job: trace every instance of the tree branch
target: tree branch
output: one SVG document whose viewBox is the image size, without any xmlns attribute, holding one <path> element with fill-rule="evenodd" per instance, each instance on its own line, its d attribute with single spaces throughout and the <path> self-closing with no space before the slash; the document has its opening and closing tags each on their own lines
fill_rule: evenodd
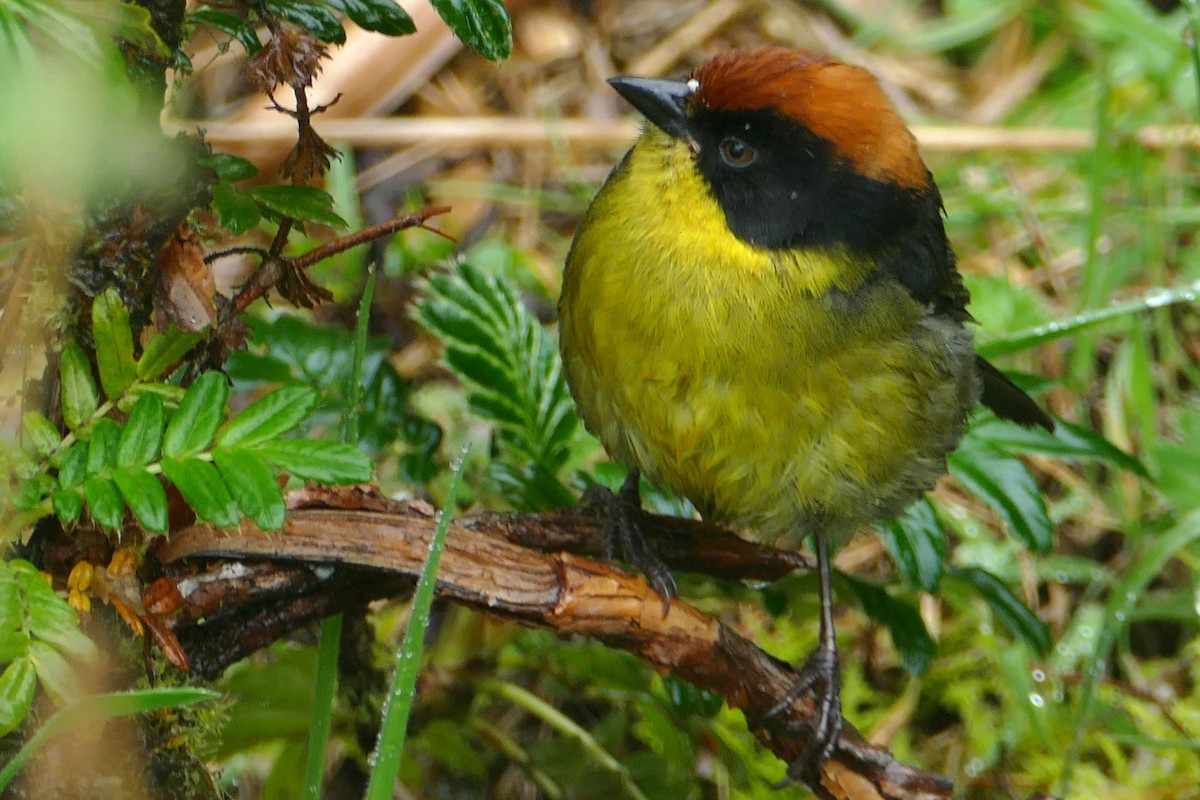
<svg viewBox="0 0 1200 800">
<path fill-rule="evenodd" d="M 677 599 L 664 617 L 660 599 L 641 577 L 629 575 L 608 564 L 568 552 L 542 553 L 528 547 L 530 543 L 587 550 L 598 545 L 603 518 L 585 508 L 537 515 L 487 514 L 461 518 L 449 528 L 437 585 L 438 595 L 481 610 L 569 634 L 584 634 L 633 653 L 659 670 L 668 671 L 721 696 L 744 713 L 755 736 L 786 762 L 800 754 L 816 707 L 807 697 L 798 698 L 782 715 L 767 722 L 764 718 L 795 682 L 796 671 L 702 611 Z M 174 534 L 156 553 L 180 593 L 169 622 L 201 672 L 209 672 L 295 627 L 334 610 L 410 590 L 426 556 L 435 521 L 433 509 L 425 504 L 394 502 L 365 490 L 315 489 L 290 495 L 291 510 L 284 531 L 265 533 L 246 521 L 239 529 L 217 530 L 200 524 Z M 900 764 L 887 751 L 871 746 L 848 724 L 835 754 L 823 769 L 818 796 L 838 800 L 933 800 L 950 797 L 951 784 L 945 778 Z M 776 578 L 808 562 L 797 554 L 757 545 L 694 521 L 654 518 L 655 532 L 672 540 L 664 550 L 676 566 L 698 567 L 726 577 Z M 314 571 L 315 566 L 334 567 L 332 576 Z"/>
</svg>

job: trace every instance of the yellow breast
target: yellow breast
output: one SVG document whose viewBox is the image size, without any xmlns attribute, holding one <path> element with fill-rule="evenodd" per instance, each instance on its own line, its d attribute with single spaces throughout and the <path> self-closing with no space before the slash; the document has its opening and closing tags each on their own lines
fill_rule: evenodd
<svg viewBox="0 0 1200 800">
<path fill-rule="evenodd" d="M 693 501 L 706 517 L 754 528 L 767 539 L 815 525 L 855 523 L 894 513 L 912 500 L 940 474 L 973 399 L 969 335 L 958 326 L 944 330 L 924 324 L 922 308 L 898 285 L 863 286 L 873 267 L 838 251 L 773 251 L 751 247 L 734 237 L 696 170 L 686 145 L 649 129 L 599 193 L 581 227 L 568 260 L 560 309 L 564 366 L 583 419 L 614 457 Z"/>
</svg>

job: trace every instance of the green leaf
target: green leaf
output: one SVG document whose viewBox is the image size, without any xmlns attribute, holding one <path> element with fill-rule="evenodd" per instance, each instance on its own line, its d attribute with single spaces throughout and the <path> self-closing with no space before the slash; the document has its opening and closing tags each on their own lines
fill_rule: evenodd
<svg viewBox="0 0 1200 800">
<path fill-rule="evenodd" d="M 206 165 L 213 168 L 217 173 L 222 182 L 233 182 L 255 178 L 259 173 L 257 166 L 248 159 L 230 153 L 220 152 L 214 152 L 200 160 Z"/>
<path fill-rule="evenodd" d="M 48 497 L 55 487 L 53 479 L 43 474 L 39 474 L 21 481 L 15 494 L 12 499 L 14 507 L 24 510 L 32 510 L 41 505 L 44 499 Z"/>
<path fill-rule="evenodd" d="M 0 629 L 0 664 L 7 664 L 26 655 L 31 639 L 26 630 L 19 629 Z"/>
<path fill-rule="evenodd" d="M 511 56 L 512 36 L 511 20 L 501 0 L 432 0 L 432 4 L 442 18 L 459 38 L 486 59 L 496 61 Z"/>
<path fill-rule="evenodd" d="M 162 400 L 157 394 L 147 393 L 139 397 L 129 414 L 128 420 L 121 433 L 116 456 L 116 464 L 121 467 L 138 467 L 146 465 L 155 459 L 162 441 L 164 424 L 164 413 Z"/>
<path fill-rule="evenodd" d="M 166 429 L 162 449 L 165 458 L 180 458 L 195 454 L 205 449 L 212 441 L 223 419 L 228 390 L 227 378 L 222 374 L 217 372 L 205 372 L 187 390 Z"/>
<path fill-rule="evenodd" d="M 92 307 L 92 325 L 97 365 L 105 394 L 111 401 L 119 398 L 136 378 L 136 366 L 129 313 L 124 302 L 113 288 L 108 288 L 94 299 Z"/>
<path fill-rule="evenodd" d="M 1027 606 L 1018 599 L 1004 583 L 987 571 L 977 567 L 949 569 L 946 577 L 963 583 L 971 588 L 987 604 L 998 621 L 1014 635 L 1031 646 L 1040 655 L 1046 655 L 1052 646 L 1048 629 Z"/>
<path fill-rule="evenodd" d="M 61 488 L 52 492 L 51 497 L 52 508 L 56 517 L 64 524 L 71 525 L 78 521 L 82 512 L 82 498 L 78 490 L 74 488 Z"/>
<path fill-rule="evenodd" d="M 1028 548 L 1036 552 L 1046 552 L 1052 544 L 1053 527 L 1048 517 L 1042 495 L 1036 483 L 1022 462 L 1004 453 L 968 431 L 961 441 L 958 448 L 948 459 L 949 471 L 962 485 L 993 508 L 1008 526 L 1009 530 Z"/>
<path fill-rule="evenodd" d="M 36 571 L 24 571 L 18 574 L 17 579 L 25 594 L 25 613 L 29 632 L 35 638 L 43 641 L 79 661 L 94 662 L 100 655 L 94 642 L 81 631 L 77 614 Z"/>
<path fill-rule="evenodd" d="M 4 736 L 11 732 L 24 721 L 32 705 L 37 684 L 36 673 L 31 659 L 27 655 L 18 658 L 8 665 L 0 676 L 0 736 Z"/>
<path fill-rule="evenodd" d="M 101 526 L 115 532 L 121 528 L 124 508 L 119 491 L 113 480 L 107 478 L 89 477 L 84 484 L 84 490 L 90 516 Z"/>
<path fill-rule="evenodd" d="M 116 465 L 117 452 L 121 435 L 121 428 L 112 420 L 105 417 L 96 422 L 88 448 L 86 467 L 86 474 L 90 476 L 100 474 L 110 469 Z"/>
<path fill-rule="evenodd" d="M 1006 450 L 1032 454 L 1045 455 L 1066 460 L 1073 459 L 1104 462 L 1143 477 L 1149 477 L 1149 471 L 1139 459 L 1123 451 L 1100 434 L 1087 428 L 1060 419 L 1056 421 L 1055 431 L 1051 433 L 1039 427 L 1026 428 L 991 416 L 973 427 L 972 434 L 987 442 Z"/>
<path fill-rule="evenodd" d="M 285 519 L 285 503 L 282 491 L 271 468 L 261 457 L 242 449 L 218 447 L 212 453 L 218 470 L 242 512 L 264 530 L 276 530 L 282 527 Z"/>
<path fill-rule="evenodd" d="M 198 343 L 204 338 L 204 332 L 190 332 L 172 326 L 168 331 L 154 336 L 147 344 L 137 364 L 137 377 L 142 380 L 154 380 L 159 378 L 179 361 Z"/>
<path fill-rule="evenodd" d="M 164 474 L 178 489 L 189 506 L 201 520 L 205 520 L 219 527 L 231 527 L 237 525 L 240 519 L 236 503 L 214 465 L 209 462 L 194 458 L 180 459 L 164 459 L 161 465 Z"/>
<path fill-rule="evenodd" d="M 372 466 L 368 455 L 355 446 L 318 440 L 290 439 L 281 439 L 261 443 L 253 447 L 253 452 L 295 477 L 326 483 L 362 483 L 371 480 Z"/>
<path fill-rule="evenodd" d="M 849 588 L 857 596 L 864 611 L 873 621 L 887 628 L 904 667 L 911 675 L 920 676 L 927 669 L 937 649 L 915 606 L 893 597 L 881 587 L 863 580 L 836 571 L 835 576 L 839 583 Z"/>
<path fill-rule="evenodd" d="M 211 27 L 224 33 L 239 42 L 243 47 L 248 55 L 254 55 L 261 47 L 261 43 L 253 26 L 245 20 L 230 13 L 209 7 L 202 7 L 192 12 L 188 17 L 189 23 Z M 221 153 L 214 153 L 212 157 L 228 155 Z M 217 168 L 218 172 L 224 180 L 225 175 Z"/>
<path fill-rule="evenodd" d="M 323 42 L 341 44 L 345 43 L 345 32 L 336 14 L 326 6 L 300 0 L 268 0 L 267 7 L 289 22 L 302 28 Z"/>
<path fill-rule="evenodd" d="M 74 487 L 80 485 L 86 475 L 86 468 L 89 444 L 85 442 L 76 442 L 57 456 L 59 473 L 57 478 L 61 487 Z"/>
<path fill-rule="evenodd" d="M 160 533 L 166 533 L 168 525 L 168 501 L 164 490 L 157 477 L 138 466 L 113 472 L 113 478 L 122 496 L 142 526 L 147 530 Z"/>
<path fill-rule="evenodd" d="M 36 641 L 31 644 L 28 656 L 36 673 L 39 683 L 53 702 L 60 707 L 66 707 L 82 699 L 82 686 L 75 671 L 64 657 L 58 651 L 48 644 Z"/>
<path fill-rule="evenodd" d="M 340 9 L 352 20 L 362 28 L 391 36 L 411 35 L 416 29 L 412 18 L 393 0 L 326 0 L 330 5 Z"/>
<path fill-rule="evenodd" d="M 74 431 L 90 420 L 98 406 L 97 390 L 92 377 L 91 366 L 83 349 L 77 345 L 71 345 L 63 351 L 60 361 L 61 401 L 64 420 L 70 430 Z"/>
<path fill-rule="evenodd" d="M 301 220 L 315 222 L 337 228 L 347 228 L 347 223 L 333 211 L 333 199 L 328 193 L 314 187 L 299 185 L 263 185 L 246 188 L 247 193 L 264 206 L 282 215 Z"/>
<path fill-rule="evenodd" d="M 425 287 L 426 299 L 417 307 L 417 320 L 446 343 L 445 361 L 467 385 L 471 410 L 496 424 L 497 451 L 490 476 L 522 510 L 537 510 L 556 505 L 555 498 L 572 496 L 559 473 L 568 458 L 579 427 L 572 400 L 563 376 L 557 343 L 529 311 L 510 284 L 485 274 L 465 262 L 451 272 L 432 276 Z"/>
<path fill-rule="evenodd" d="M 942 529 L 928 500 L 922 499 L 905 511 L 903 515 L 879 526 L 880 539 L 899 568 L 913 587 L 932 592 L 936 589 L 941 577 L 945 555 L 945 542 Z"/>
<path fill-rule="evenodd" d="M 22 425 L 29 442 L 40 456 L 49 456 L 59 445 L 63 438 L 53 424 L 43 415 L 34 411 L 28 411 L 22 415 Z"/>
<path fill-rule="evenodd" d="M 315 408 L 320 398 L 319 392 L 310 386 L 294 385 L 282 387 L 258 399 L 225 424 L 217 436 L 217 445 L 222 446 L 242 445 L 251 446 L 276 437 L 294 428 L 306 419 Z"/>
<path fill-rule="evenodd" d="M 219 225 L 234 235 L 252 230 L 262 220 L 262 213 L 259 205 L 248 192 L 237 188 L 224 181 L 213 187 L 212 193 L 212 208 L 216 212 Z"/>
<path fill-rule="evenodd" d="M 178 407 L 186 392 L 183 387 L 170 384 L 155 382 L 135 384 L 127 394 L 122 405 L 125 411 L 129 411 L 139 398 L 145 394 L 153 394 L 158 396 L 163 402 L 165 406 L 173 409 Z"/>
</svg>

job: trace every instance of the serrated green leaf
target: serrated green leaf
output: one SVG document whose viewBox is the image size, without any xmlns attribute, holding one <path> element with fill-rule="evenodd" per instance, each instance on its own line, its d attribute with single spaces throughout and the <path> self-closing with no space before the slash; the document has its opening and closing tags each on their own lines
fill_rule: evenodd
<svg viewBox="0 0 1200 800">
<path fill-rule="evenodd" d="M 302 0 L 268 0 L 267 7 L 289 22 L 302 28 L 323 42 L 343 45 L 345 41 L 345 32 L 336 14 L 326 6 Z"/>
<path fill-rule="evenodd" d="M 95 423 L 88 446 L 86 466 L 86 474 L 90 476 L 100 474 L 116 465 L 117 452 L 121 435 L 121 429 L 112 419 L 102 418 Z"/>
<path fill-rule="evenodd" d="M 53 702 L 62 709 L 82 700 L 82 686 L 75 671 L 64 657 L 54 648 L 47 643 L 35 641 L 30 646 L 28 657 L 36 673 L 38 682 Z"/>
<path fill-rule="evenodd" d="M 248 192 L 233 186 L 223 181 L 212 188 L 212 208 L 216 212 L 219 224 L 232 234 L 241 234 L 253 229 L 262 220 L 262 212 L 257 202 Z"/>
<path fill-rule="evenodd" d="M 260 443 L 252 447 L 253 452 L 295 477 L 326 483 L 362 483 L 370 480 L 372 473 L 371 461 L 365 452 L 352 445 L 316 440 L 294 439 L 279 439 Z"/>
<path fill-rule="evenodd" d="M 177 327 L 171 327 L 168 331 L 154 336 L 147 344 L 137 364 L 137 377 L 144 381 L 158 379 L 204 338 L 204 332 L 195 332 L 185 331 Z"/>
<path fill-rule="evenodd" d="M 124 302 L 113 288 L 108 288 L 94 299 L 92 307 L 92 327 L 98 371 L 106 397 L 115 401 L 136 379 L 136 367 L 129 313 Z"/>
<path fill-rule="evenodd" d="M 936 651 L 936 647 L 915 606 L 892 596 L 879 586 L 843 573 L 836 573 L 836 579 L 850 589 L 857 596 L 864 611 L 872 620 L 888 629 L 903 666 L 911 675 L 920 676 L 926 670 Z"/>
<path fill-rule="evenodd" d="M 512 36 L 511 20 L 501 0 L 432 0 L 432 4 L 442 18 L 460 39 L 486 59 L 496 61 L 511 56 Z"/>
<path fill-rule="evenodd" d="M 347 223 L 333 211 L 333 198 L 326 192 L 315 187 L 300 185 L 263 185 L 246 188 L 247 193 L 264 206 L 282 215 L 301 220 L 315 222 L 337 228 L 347 228 Z"/>
<path fill-rule="evenodd" d="M 941 527 L 929 502 L 923 499 L 906 510 L 903 515 L 879 526 L 880 539 L 912 587 L 934 592 L 941 577 L 945 555 L 945 541 Z"/>
<path fill-rule="evenodd" d="M 962 485 L 989 505 L 1003 520 L 1014 535 L 1028 548 L 1036 552 L 1046 552 L 1052 544 L 1053 527 L 1047 513 L 1043 497 L 1036 483 L 1022 462 L 1008 455 L 968 432 L 960 442 L 958 449 L 948 458 L 949 471 Z"/>
<path fill-rule="evenodd" d="M 164 489 L 156 477 L 140 467 L 132 467 L 117 470 L 112 474 L 122 496 L 143 528 L 152 532 L 166 533 L 168 525 L 168 502 Z"/>
<path fill-rule="evenodd" d="M 114 481 L 109 478 L 89 477 L 84 484 L 84 491 L 90 516 L 101 526 L 113 531 L 119 530 L 122 524 L 124 507 L 119 491 Z"/>
<path fill-rule="evenodd" d="M 7 735 L 23 722 L 31 708 L 37 684 L 36 670 L 30 657 L 26 655 L 15 660 L 0 675 L 0 736 Z"/>
<path fill-rule="evenodd" d="M 66 525 L 72 525 L 78 521 L 82 512 L 82 498 L 78 490 L 74 488 L 61 488 L 52 492 L 50 496 L 52 508 L 56 517 Z"/>
<path fill-rule="evenodd" d="M 74 431 L 91 419 L 98 406 L 97 389 L 92 377 L 91 366 L 83 349 L 77 345 L 71 345 L 64 350 L 60 359 L 61 402 L 64 421 L 70 430 Z"/>
<path fill-rule="evenodd" d="M 987 571 L 976 567 L 948 570 L 947 576 L 968 586 L 987 604 L 1000 623 L 1018 638 L 1027 643 L 1040 655 L 1048 654 L 1051 646 L 1049 630 L 1026 605 L 1020 601 L 1004 583 Z"/>
<path fill-rule="evenodd" d="M 411 35 L 416 29 L 412 18 L 393 0 L 326 0 L 330 5 L 345 12 L 349 18 L 364 29 L 391 36 Z"/>
<path fill-rule="evenodd" d="M 258 399 L 225 424 L 217 436 L 217 445 L 222 446 L 244 445 L 252 446 L 290 431 L 306 419 L 314 410 L 321 396 L 314 388 L 304 385 L 293 385 L 279 388 Z"/>
<path fill-rule="evenodd" d="M 58 480 L 61 487 L 74 487 L 81 484 L 86 474 L 87 456 L 90 444 L 86 442 L 76 442 L 57 456 L 58 466 Z"/>
<path fill-rule="evenodd" d="M 227 152 L 214 152 L 201 160 L 204 164 L 214 169 L 222 182 L 233 182 L 255 178 L 259 173 L 257 166 L 248 159 Z"/>
<path fill-rule="evenodd" d="M 43 415 L 34 411 L 28 411 L 22 415 L 22 427 L 30 444 L 39 455 L 48 456 L 58 447 L 63 438 L 53 424 Z"/>
<path fill-rule="evenodd" d="M 245 20 L 230 13 L 209 7 L 201 7 L 188 15 L 189 22 L 214 28 L 230 36 L 241 44 L 248 55 L 254 55 L 261 47 L 261 43 L 253 26 Z M 224 156 L 228 154 L 214 152 L 213 156 Z M 226 176 L 218 167 L 218 173 L 226 180 Z"/>
<path fill-rule="evenodd" d="M 264 530 L 276 530 L 282 527 L 285 519 L 285 503 L 282 491 L 274 473 L 264 459 L 243 449 L 219 447 L 213 450 L 213 458 L 218 470 L 242 512 Z"/>
<path fill-rule="evenodd" d="M 201 520 L 205 520 L 219 527 L 231 527 L 237 525 L 240 519 L 237 505 L 214 465 L 209 462 L 193 458 L 179 460 L 165 459 L 162 463 L 163 473 L 178 489 L 189 506 Z"/>
<path fill-rule="evenodd" d="M 417 321 L 446 342 L 445 361 L 468 386 L 468 402 L 473 412 L 496 424 L 497 453 L 488 473 L 496 484 L 521 510 L 543 509 L 552 499 L 571 495 L 556 472 L 566 463 L 579 425 L 562 372 L 557 346 L 541 324 L 529 312 L 511 286 L 463 262 L 451 272 L 432 276 L 426 285 L 426 298 L 417 308 Z"/>
<path fill-rule="evenodd" d="M 139 397 L 129 414 L 125 427 L 122 431 L 117 449 L 116 464 L 120 467 L 142 467 L 155 459 L 162 441 L 164 426 L 164 412 L 162 400 L 157 394 L 147 393 Z"/>
<path fill-rule="evenodd" d="M 212 441 L 223 419 L 228 391 L 227 379 L 222 373 L 208 372 L 203 374 L 189 387 L 169 423 L 164 436 L 162 450 L 165 458 L 180 458 L 196 454 L 207 448 Z"/>
</svg>

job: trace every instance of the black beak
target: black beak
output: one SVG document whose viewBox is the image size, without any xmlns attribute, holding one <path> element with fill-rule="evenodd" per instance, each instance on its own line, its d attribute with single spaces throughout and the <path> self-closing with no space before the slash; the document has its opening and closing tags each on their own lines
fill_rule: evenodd
<svg viewBox="0 0 1200 800">
<path fill-rule="evenodd" d="M 686 101 L 694 92 L 693 86 L 681 81 L 632 77 L 615 77 L 608 80 L 609 84 L 625 99 L 646 117 L 649 121 L 672 137 L 687 137 L 687 119 L 685 111 Z"/>
</svg>

